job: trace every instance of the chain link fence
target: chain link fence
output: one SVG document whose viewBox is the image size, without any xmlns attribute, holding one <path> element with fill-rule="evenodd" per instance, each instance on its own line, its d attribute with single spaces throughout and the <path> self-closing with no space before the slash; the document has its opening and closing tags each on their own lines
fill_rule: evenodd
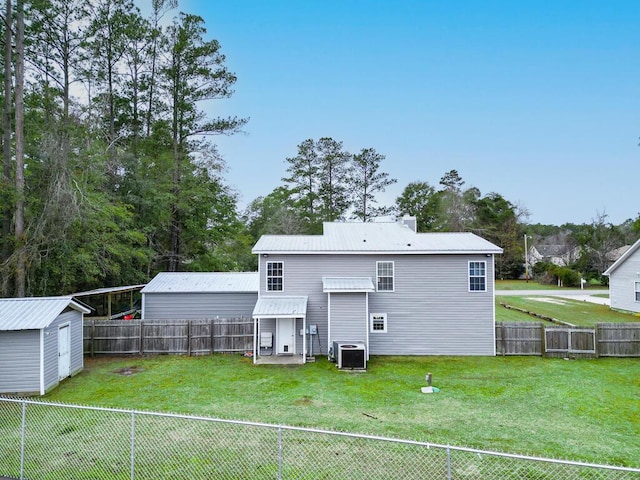
<svg viewBox="0 0 640 480">
<path fill-rule="evenodd" d="M 588 464 L 492 452 L 419 442 L 301 428 L 189 416 L 66 405 L 19 399 L 0 398 L 0 476 L 32 480 L 47 479 L 275 479 L 521 479 L 569 480 L 576 479 L 640 479 L 640 469 Z"/>
</svg>

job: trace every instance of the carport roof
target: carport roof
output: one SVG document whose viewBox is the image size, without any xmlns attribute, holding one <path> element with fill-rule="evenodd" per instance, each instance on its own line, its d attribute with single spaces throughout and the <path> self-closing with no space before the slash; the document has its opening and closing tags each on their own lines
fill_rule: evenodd
<svg viewBox="0 0 640 480">
<path fill-rule="evenodd" d="M 284 296 L 272 296 L 270 297 L 260 297 L 257 302 L 253 311 L 253 318 L 302 318 L 306 317 L 307 304 L 308 300 L 307 296 L 295 296 L 290 297 Z"/>
<path fill-rule="evenodd" d="M 91 311 L 75 301 L 71 297 L 27 297 L 25 298 L 18 298 L 0 299 L 0 331 L 32 330 L 46 328 L 68 307 L 72 308 L 85 314 Z"/>
</svg>

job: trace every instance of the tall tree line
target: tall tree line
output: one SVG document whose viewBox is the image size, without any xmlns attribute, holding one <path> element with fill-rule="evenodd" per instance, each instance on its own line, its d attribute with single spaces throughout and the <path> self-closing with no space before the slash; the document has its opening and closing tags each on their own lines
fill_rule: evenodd
<svg viewBox="0 0 640 480">
<path fill-rule="evenodd" d="M 0 241 L 0 265 L 2 296 L 62 294 L 101 286 L 144 282 L 158 270 L 180 270 L 243 269 L 234 250 L 243 228 L 236 213 L 236 195 L 223 181 L 224 163 L 209 135 L 236 133 L 247 119 L 206 116 L 203 103 L 231 96 L 236 78 L 227 68 L 219 42 L 208 39 L 203 19 L 196 15 L 175 12 L 176 0 L 152 0 L 152 12 L 147 19 L 128 0 L 6 0 L 3 19 L 3 164 L 0 199 L 2 234 Z"/>
</svg>

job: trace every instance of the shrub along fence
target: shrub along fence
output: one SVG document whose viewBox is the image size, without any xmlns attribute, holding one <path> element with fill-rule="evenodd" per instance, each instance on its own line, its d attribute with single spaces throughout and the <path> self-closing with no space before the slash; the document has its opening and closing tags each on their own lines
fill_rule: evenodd
<svg viewBox="0 0 640 480">
<path fill-rule="evenodd" d="M 110 354 L 115 355 L 169 354 L 202 355 L 217 353 L 236 353 L 253 351 L 253 320 L 248 318 L 236 318 L 201 320 L 113 320 L 109 321 L 93 320 L 84 321 L 84 352 L 88 355 Z"/>
<path fill-rule="evenodd" d="M 611 357 L 640 357 L 640 323 L 598 323 L 595 328 L 572 327 L 562 326 L 547 326 L 540 322 L 497 322 L 496 327 L 496 354 L 501 355 L 532 355 L 554 357 L 565 357 L 569 356 L 578 358 Z"/>
</svg>

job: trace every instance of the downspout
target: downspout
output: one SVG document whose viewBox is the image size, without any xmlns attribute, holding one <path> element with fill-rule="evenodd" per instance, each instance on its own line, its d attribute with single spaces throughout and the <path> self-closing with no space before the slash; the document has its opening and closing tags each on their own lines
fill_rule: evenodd
<svg viewBox="0 0 640 480">
<path fill-rule="evenodd" d="M 495 320 L 496 316 L 495 303 L 495 255 L 491 254 L 492 272 L 492 310 L 493 314 L 492 315 L 492 326 L 493 348 L 493 356 L 496 356 L 496 324 Z"/>
<path fill-rule="evenodd" d="M 328 292 L 328 298 L 327 319 L 327 324 L 328 328 L 327 333 L 327 354 L 329 357 L 329 351 L 332 347 L 331 340 L 331 294 L 332 293 Z M 335 356 L 335 351 L 334 353 L 334 358 Z"/>
<path fill-rule="evenodd" d="M 369 328 L 369 313 L 368 296 L 368 292 L 365 292 L 365 321 L 366 343 L 366 358 L 368 362 L 370 357 L 369 352 L 370 348 L 369 343 L 369 333 L 370 335 Z"/>
<path fill-rule="evenodd" d="M 44 365 L 44 328 L 40 329 L 40 395 L 45 395 Z"/>
</svg>

